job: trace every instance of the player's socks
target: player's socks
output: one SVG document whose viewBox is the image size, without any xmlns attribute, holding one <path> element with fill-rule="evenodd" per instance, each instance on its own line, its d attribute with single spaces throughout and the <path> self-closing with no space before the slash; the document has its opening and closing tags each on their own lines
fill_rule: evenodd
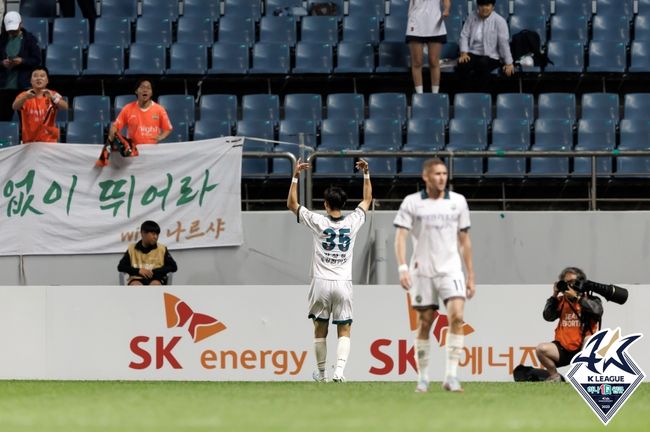
<svg viewBox="0 0 650 432">
<path fill-rule="evenodd" d="M 415 86 L 415 89 L 416 93 L 420 94 L 423 93 L 423 86 L 421 85 L 417 86 Z"/>
<path fill-rule="evenodd" d="M 419 339 L 415 339 L 416 360 L 416 364 L 418 372 L 418 382 L 427 382 L 427 384 L 429 380 L 428 373 L 429 353 L 430 349 L 430 344 L 429 340 Z"/>
<path fill-rule="evenodd" d="M 321 378 L 325 379 L 325 369 L 327 353 L 327 349 L 326 338 L 314 338 L 314 349 L 317 365 L 318 370 Z"/>
<path fill-rule="evenodd" d="M 464 335 L 458 334 L 448 333 L 446 341 L 446 377 L 456 377 L 457 375 L 458 364 L 464 344 Z"/>
<path fill-rule="evenodd" d="M 343 337 L 338 338 L 337 353 L 337 357 L 336 368 L 334 374 L 333 379 L 338 378 L 342 378 L 344 369 L 349 355 L 350 349 L 350 338 L 346 336 L 341 336 Z"/>
<path fill-rule="evenodd" d="M 439 93 L 439 85 L 432 85 L 432 93 Z"/>
</svg>

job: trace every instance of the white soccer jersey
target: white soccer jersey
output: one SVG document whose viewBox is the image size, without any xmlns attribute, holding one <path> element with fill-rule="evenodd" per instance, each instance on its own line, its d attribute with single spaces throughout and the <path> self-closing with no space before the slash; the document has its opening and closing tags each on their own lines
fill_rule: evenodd
<svg viewBox="0 0 650 432">
<path fill-rule="evenodd" d="M 357 207 L 353 212 L 344 217 L 336 219 L 313 212 L 302 206 L 298 209 L 298 223 L 302 223 L 309 227 L 313 234 L 314 252 L 312 260 L 313 277 L 328 280 L 343 280 L 348 281 L 352 280 L 352 261 L 354 244 L 357 233 L 365 221 L 365 212 L 361 207 Z"/>
<path fill-rule="evenodd" d="M 447 35 L 445 24 L 442 16 L 440 0 L 410 0 L 408 14 L 408 19 L 406 35 L 409 36 L 427 37 Z"/>
<path fill-rule="evenodd" d="M 470 219 L 468 206 L 466 200 L 462 195 L 452 192 L 446 192 L 444 199 L 435 200 L 429 199 L 425 189 L 421 192 L 412 194 L 404 199 L 394 220 L 394 226 L 407 228 L 410 232 L 413 244 L 413 252 L 410 264 L 410 271 L 419 276 L 432 277 L 462 274 L 462 263 L 459 250 L 458 237 L 459 230 L 470 228 Z"/>
</svg>

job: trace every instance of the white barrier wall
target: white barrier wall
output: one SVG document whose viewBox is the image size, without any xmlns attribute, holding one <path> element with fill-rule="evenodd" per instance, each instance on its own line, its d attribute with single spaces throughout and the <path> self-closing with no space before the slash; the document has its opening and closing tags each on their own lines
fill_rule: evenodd
<svg viewBox="0 0 650 432">
<path fill-rule="evenodd" d="M 4 349 L 0 359 L 0 379 L 133 380 L 281 381 L 288 380 L 310 380 L 315 363 L 312 352 L 312 325 L 306 317 L 307 286 L 235 286 L 120 287 L 92 286 L 0 286 L 0 345 Z M 552 340 L 555 324 L 542 321 L 542 309 L 552 287 L 544 285 L 479 285 L 476 298 L 466 304 L 466 349 L 461 359 L 460 376 L 465 381 L 510 381 L 513 367 L 520 363 L 537 365 L 534 349 L 537 343 Z M 413 340 L 405 292 L 396 285 L 355 286 L 355 318 L 352 330 L 352 349 L 346 372 L 348 380 L 415 380 Z M 648 337 L 650 328 L 644 308 L 650 303 L 650 286 L 627 286 L 631 291 L 627 305 L 605 304 L 604 327 L 620 327 L 623 334 L 642 332 Z M 434 324 L 431 375 L 433 380 L 441 380 L 444 369 L 445 311 Z M 629 350 L 641 369 L 650 370 L 650 347 L 647 339 L 642 339 Z M 331 327 L 328 343 L 328 365 L 333 364 L 336 348 L 335 327 Z"/>
</svg>

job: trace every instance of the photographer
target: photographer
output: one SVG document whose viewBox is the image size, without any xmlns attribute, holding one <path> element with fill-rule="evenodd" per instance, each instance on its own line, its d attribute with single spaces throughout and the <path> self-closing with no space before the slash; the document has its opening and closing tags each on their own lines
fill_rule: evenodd
<svg viewBox="0 0 650 432">
<path fill-rule="evenodd" d="M 555 382 L 563 381 L 556 368 L 568 365 L 575 354 L 581 350 L 585 339 L 597 331 L 603 312 L 603 308 L 600 298 L 592 295 L 586 290 L 583 282 L 587 280 L 584 272 L 576 267 L 567 267 L 561 273 L 558 280 L 553 287 L 553 294 L 547 301 L 544 308 L 543 316 L 546 321 L 552 322 L 559 318 L 558 324 L 555 330 L 555 336 L 552 342 L 539 344 L 536 348 L 536 353 L 540 362 L 548 371 L 550 375 L 546 381 Z"/>
</svg>

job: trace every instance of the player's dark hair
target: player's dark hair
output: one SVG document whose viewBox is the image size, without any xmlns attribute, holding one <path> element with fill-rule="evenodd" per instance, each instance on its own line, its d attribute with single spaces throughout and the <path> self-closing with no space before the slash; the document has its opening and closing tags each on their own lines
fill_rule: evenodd
<svg viewBox="0 0 650 432">
<path fill-rule="evenodd" d="M 324 195 L 324 199 L 330 209 L 334 211 L 338 210 L 342 210 L 347 200 L 347 195 L 343 189 L 339 187 L 335 186 L 330 186 L 325 190 Z"/>
<path fill-rule="evenodd" d="M 587 279 L 586 275 L 583 270 L 577 267 L 565 267 L 567 268 L 563 269 L 559 276 L 559 280 L 563 281 L 567 273 L 575 274 L 577 279 L 580 280 L 585 280 Z"/>
<path fill-rule="evenodd" d="M 146 233 L 153 233 L 160 234 L 161 229 L 160 228 L 160 227 L 156 222 L 151 220 L 146 220 L 148 221 L 143 222 L 141 226 L 140 231 Z"/>
<path fill-rule="evenodd" d="M 138 79 L 136 82 L 134 89 L 134 91 L 138 91 L 136 90 L 145 82 L 149 82 L 152 87 L 153 87 L 153 83 L 152 85 L 151 80 L 143 78 L 144 79 Z"/>
<path fill-rule="evenodd" d="M 481 6 L 482 5 L 494 5 L 496 2 L 496 0 L 477 0 L 477 5 Z"/>
<path fill-rule="evenodd" d="M 49 78 L 49 71 L 46 66 L 40 65 L 34 68 L 31 73 L 33 74 L 33 72 L 38 71 L 44 71 Z"/>
</svg>

